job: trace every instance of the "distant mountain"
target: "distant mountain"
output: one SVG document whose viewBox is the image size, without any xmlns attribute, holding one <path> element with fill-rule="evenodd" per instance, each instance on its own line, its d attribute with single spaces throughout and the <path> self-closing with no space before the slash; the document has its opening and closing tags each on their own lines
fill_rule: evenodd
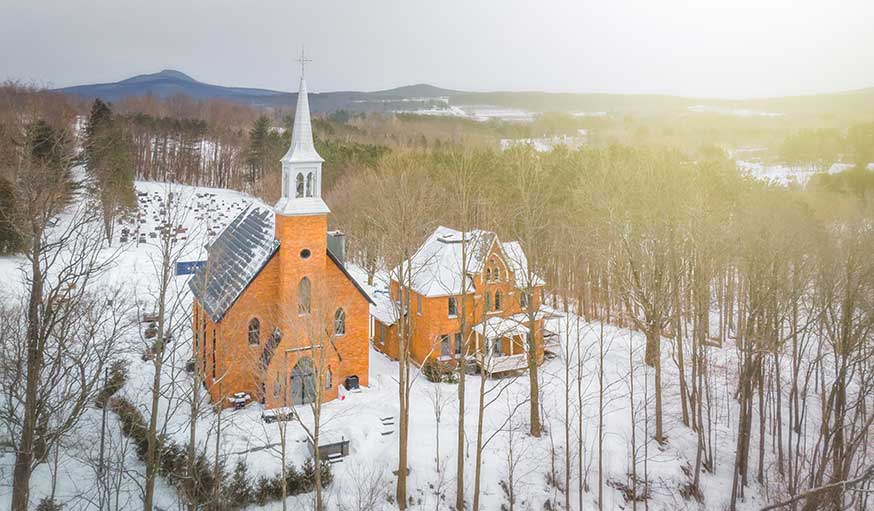
<svg viewBox="0 0 874 511">
<path fill-rule="evenodd" d="M 126 97 L 151 96 L 162 98 L 184 95 L 200 100 L 213 99 L 222 99 L 259 107 L 284 108 L 292 107 L 296 100 L 297 93 L 264 89 L 222 86 L 201 82 L 177 70 L 164 70 L 157 73 L 140 75 L 113 83 L 87 84 L 55 89 L 59 92 L 89 98 L 99 98 L 109 101 L 117 101 Z M 343 91 L 319 93 L 310 93 L 311 110 L 318 113 L 330 112 L 342 109 L 365 112 L 416 108 L 415 103 L 428 103 L 431 98 L 441 98 L 459 93 L 425 84 L 419 84 L 387 90 L 372 92 Z"/>
<path fill-rule="evenodd" d="M 424 97 L 433 98 L 457 96 L 466 92 L 440 88 L 427 84 L 414 84 L 416 85 L 403 86 L 388 90 L 372 92 L 367 94 L 375 96 L 398 97 Z"/>
<path fill-rule="evenodd" d="M 118 82 L 81 85 L 56 89 L 60 92 L 90 98 L 99 98 L 110 101 L 117 101 L 126 97 L 145 96 L 149 95 L 162 98 L 184 95 L 197 99 L 223 99 L 255 105 L 272 106 L 279 104 L 289 104 L 295 95 L 284 92 L 250 88 L 237 88 L 214 85 L 200 82 L 181 72 L 174 70 L 164 70 L 158 73 L 139 75 Z"/>
<path fill-rule="evenodd" d="M 311 110 L 317 113 L 327 113 L 342 109 L 354 112 L 374 112 L 415 111 L 425 109 L 445 109 L 449 107 L 493 106 L 537 112 L 558 111 L 575 113 L 654 114 L 695 112 L 709 114 L 747 116 L 839 116 L 857 119 L 874 116 L 874 88 L 828 94 L 737 100 L 732 100 L 655 95 L 550 93 L 534 91 L 510 92 L 471 92 L 445 89 L 427 84 L 416 84 L 373 92 L 341 91 L 310 94 Z M 56 89 L 60 92 L 88 98 L 99 97 L 109 101 L 117 101 L 123 98 L 150 95 L 162 98 L 184 95 L 197 99 L 222 99 L 258 107 L 275 108 L 292 108 L 296 100 L 296 93 L 256 88 L 230 87 L 203 83 L 177 70 L 164 70 L 157 73 L 140 75 L 117 82 L 81 85 Z"/>
</svg>

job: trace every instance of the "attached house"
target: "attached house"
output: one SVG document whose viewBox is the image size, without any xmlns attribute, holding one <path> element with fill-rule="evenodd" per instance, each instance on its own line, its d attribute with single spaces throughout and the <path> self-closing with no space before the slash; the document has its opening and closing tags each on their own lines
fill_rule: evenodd
<svg viewBox="0 0 874 511">
<path fill-rule="evenodd" d="M 463 241 L 461 231 L 440 226 L 431 234 L 401 271 L 399 267 L 392 271 L 388 290 L 375 294 L 371 313 L 374 319 L 373 346 L 394 358 L 398 357 L 398 318 L 402 313 L 409 317 L 411 336 L 410 351 L 412 359 L 419 365 L 431 360 L 452 365 L 464 354 L 485 373 L 494 374 L 523 370 L 528 367 L 528 342 L 536 342 L 537 363 L 542 362 L 545 314 L 540 310 L 543 281 L 529 270 L 525 254 L 518 242 L 501 242 L 495 233 L 481 230 L 468 231 Z M 409 310 L 402 307 L 401 290 L 410 287 Z M 410 286 L 401 286 L 396 279 L 403 274 Z M 466 339 L 462 337 L 462 318 L 465 322 Z"/>
</svg>

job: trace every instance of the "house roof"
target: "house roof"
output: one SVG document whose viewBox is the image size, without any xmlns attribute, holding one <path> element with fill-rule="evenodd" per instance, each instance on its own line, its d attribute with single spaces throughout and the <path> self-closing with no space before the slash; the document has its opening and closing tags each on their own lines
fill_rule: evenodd
<svg viewBox="0 0 874 511">
<path fill-rule="evenodd" d="M 397 321 L 398 312 L 395 304 L 392 300 L 387 290 L 375 290 L 373 294 L 373 301 L 370 310 L 371 315 L 379 322 L 387 326 L 393 325 Z"/>
<path fill-rule="evenodd" d="M 494 244 L 499 243 L 497 236 L 494 232 L 479 230 L 465 232 L 467 268 L 468 278 L 464 279 L 465 290 L 462 286 L 462 232 L 440 225 L 419 248 L 410 260 L 408 268 L 412 276 L 412 287 L 415 292 L 427 297 L 449 296 L 474 291 L 471 277 L 483 271 L 486 259 L 491 252 Z M 517 241 L 499 244 L 499 249 L 505 254 L 507 263 L 516 276 L 516 286 L 527 287 L 527 260 L 521 246 Z M 390 276 L 396 281 L 399 274 L 399 268 L 395 268 Z M 536 277 L 535 285 L 542 285 L 542 280 Z"/>
<path fill-rule="evenodd" d="M 220 321 L 230 307 L 239 297 L 244 290 L 277 251 L 279 247 L 279 241 L 274 238 L 274 215 L 270 209 L 258 203 L 254 203 L 239 214 L 222 232 L 209 247 L 207 263 L 199 269 L 189 281 L 189 287 L 213 322 Z"/>
<path fill-rule="evenodd" d="M 275 215 L 272 209 L 260 203 L 253 203 L 233 220 L 208 248 L 207 264 L 201 267 L 189 281 L 189 287 L 213 322 L 220 321 L 242 293 L 278 251 L 281 243 L 275 237 Z M 327 250 L 328 257 L 343 273 L 369 302 L 373 303 L 371 297 L 349 273 L 344 266 L 331 251 Z"/>
<path fill-rule="evenodd" d="M 503 242 L 502 247 L 505 254 L 507 263 L 514 274 L 517 288 L 524 289 L 528 287 L 544 286 L 544 280 L 532 272 L 530 277 L 528 273 L 528 261 L 519 241 Z"/>
<path fill-rule="evenodd" d="M 412 288 L 419 294 L 430 297 L 453 295 L 462 293 L 462 232 L 447 227 L 439 226 L 419 248 L 410 260 L 406 269 L 412 274 Z M 493 242 L 496 238 L 495 234 L 487 231 L 476 230 L 465 233 L 466 244 L 467 270 L 469 275 L 482 272 L 484 261 Z M 470 278 L 466 279 L 467 292 L 473 291 L 473 286 Z M 392 272 L 392 278 L 396 280 L 401 270 L 396 267 Z"/>
<path fill-rule="evenodd" d="M 529 332 L 529 323 L 530 319 L 525 312 L 512 315 L 507 317 L 495 316 L 490 317 L 472 327 L 473 331 L 489 338 L 506 337 L 525 335 Z M 536 321 L 549 317 L 547 313 L 541 310 L 537 310 L 534 315 Z"/>
<path fill-rule="evenodd" d="M 509 317 L 492 317 L 472 327 L 473 331 L 481 334 L 490 339 L 502 337 L 509 337 L 525 335 L 529 332 L 527 324 L 527 316 L 524 314 L 517 314 Z"/>
</svg>

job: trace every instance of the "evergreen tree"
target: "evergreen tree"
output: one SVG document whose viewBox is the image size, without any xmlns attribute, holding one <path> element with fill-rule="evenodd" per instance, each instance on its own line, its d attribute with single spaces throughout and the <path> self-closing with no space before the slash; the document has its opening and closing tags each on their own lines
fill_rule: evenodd
<svg viewBox="0 0 874 511">
<path fill-rule="evenodd" d="M 269 155 L 270 121 L 268 117 L 262 115 L 256 121 L 249 133 L 249 147 L 247 153 L 246 160 L 248 171 L 247 180 L 250 185 L 255 185 L 264 175 L 264 171 L 268 164 L 266 159 Z"/>
<path fill-rule="evenodd" d="M 109 105 L 97 98 L 92 106 L 86 133 L 84 159 L 91 177 L 91 192 L 100 202 L 103 214 L 105 235 L 111 243 L 113 228 L 113 221 L 117 215 L 134 207 L 136 199 L 134 185 L 135 172 L 131 138 L 123 120 L 113 115 Z"/>
<path fill-rule="evenodd" d="M 16 224 L 15 209 L 15 197 L 14 186 L 10 181 L 0 178 L 0 254 L 7 254 L 16 252 L 23 247 L 23 238 L 19 229 Z"/>
<path fill-rule="evenodd" d="M 250 478 L 248 474 L 248 466 L 244 460 L 238 460 L 231 479 L 225 490 L 227 500 L 236 507 L 243 507 L 252 502 L 253 498 Z"/>
</svg>

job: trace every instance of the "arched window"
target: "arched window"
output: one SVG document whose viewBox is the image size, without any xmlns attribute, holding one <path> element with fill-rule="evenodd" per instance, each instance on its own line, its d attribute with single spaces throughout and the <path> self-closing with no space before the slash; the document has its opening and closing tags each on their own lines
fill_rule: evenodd
<svg viewBox="0 0 874 511">
<path fill-rule="evenodd" d="M 345 312 L 342 308 L 338 308 L 335 313 L 334 324 L 334 335 L 339 336 L 345 335 Z"/>
<path fill-rule="evenodd" d="M 484 298 L 484 310 L 487 312 L 491 310 L 491 294 L 487 292 L 486 291 Z"/>
<path fill-rule="evenodd" d="M 492 280 L 492 272 L 491 268 L 487 268 L 486 271 L 486 282 L 491 282 Z"/>
<path fill-rule="evenodd" d="M 523 291 L 521 292 L 520 293 L 520 305 L 522 309 L 527 309 L 529 305 L 529 296 L 527 292 Z"/>
<path fill-rule="evenodd" d="M 310 281 L 306 276 L 300 280 L 298 290 L 298 309 L 299 314 L 309 314 L 311 308 L 310 304 L 311 300 L 311 285 Z"/>
<path fill-rule="evenodd" d="M 260 323 L 258 318 L 252 318 L 249 323 L 248 328 L 248 341 L 250 345 L 256 345 L 260 344 Z"/>
<path fill-rule="evenodd" d="M 302 173 L 298 173 L 296 177 L 296 195 L 295 193 L 296 198 L 300 198 L 304 196 L 304 178 Z"/>
<path fill-rule="evenodd" d="M 306 197 L 312 197 L 313 195 L 313 172 L 312 174 L 311 172 L 307 174 L 306 181 Z"/>
<path fill-rule="evenodd" d="M 332 387 L 332 372 L 330 368 L 328 368 L 325 375 L 325 389 L 329 391 Z"/>
<path fill-rule="evenodd" d="M 500 291 L 496 291 L 494 297 L 494 308 L 496 311 L 500 311 L 502 306 L 502 295 Z"/>
</svg>

